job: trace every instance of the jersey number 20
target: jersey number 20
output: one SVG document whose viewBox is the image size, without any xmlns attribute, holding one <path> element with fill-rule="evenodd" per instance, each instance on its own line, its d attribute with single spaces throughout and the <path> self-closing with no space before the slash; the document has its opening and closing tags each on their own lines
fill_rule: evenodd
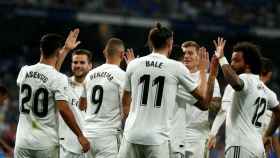
<svg viewBox="0 0 280 158">
<path fill-rule="evenodd" d="M 46 116 L 48 112 L 48 96 L 49 92 L 45 89 L 44 88 L 40 88 L 35 91 L 33 99 L 32 110 L 36 116 L 40 117 L 41 118 Z M 27 94 L 27 95 L 22 98 L 21 103 L 21 112 L 24 113 L 28 114 L 30 113 L 30 109 L 29 109 L 25 106 L 31 99 L 32 94 L 32 90 L 31 86 L 27 84 L 23 84 L 21 88 L 21 94 L 25 92 L 26 90 Z M 42 95 L 43 95 L 42 103 L 42 107 L 43 108 L 39 109 L 39 96 Z"/>
</svg>

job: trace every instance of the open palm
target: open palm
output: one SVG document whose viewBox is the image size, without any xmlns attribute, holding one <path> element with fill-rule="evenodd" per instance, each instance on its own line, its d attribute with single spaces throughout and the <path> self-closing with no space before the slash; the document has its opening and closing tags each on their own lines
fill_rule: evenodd
<svg viewBox="0 0 280 158">
<path fill-rule="evenodd" d="M 70 32 L 65 42 L 64 49 L 71 50 L 76 48 L 81 42 L 76 40 L 78 39 L 77 38 L 79 34 L 80 30 L 77 28 L 71 31 Z"/>
<path fill-rule="evenodd" d="M 226 43 L 226 39 L 225 41 L 222 37 L 218 37 L 217 42 L 215 39 L 213 42 L 216 48 L 215 54 L 217 58 L 222 58 L 224 55 L 224 47 Z"/>
</svg>

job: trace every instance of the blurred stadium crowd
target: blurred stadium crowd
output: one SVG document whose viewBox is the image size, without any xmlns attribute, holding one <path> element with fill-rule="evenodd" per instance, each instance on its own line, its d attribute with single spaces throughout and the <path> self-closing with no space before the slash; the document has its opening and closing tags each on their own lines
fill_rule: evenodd
<svg viewBox="0 0 280 158">
<path fill-rule="evenodd" d="M 228 23 L 241 25 L 248 24 L 273 28 L 280 26 L 280 3 L 276 0 L 238 0 L 234 1 L 228 0 L 211 0 L 207 1 L 199 0 L 175 0 L 171 1 L 167 0 L 1 0 L 1 4 L 11 4 L 23 7 L 55 8 L 74 9 L 90 12 L 96 12 L 120 14 L 140 16 L 146 16 L 168 18 L 177 18 L 194 20 L 198 19 L 202 19 L 210 21 L 218 18 L 220 23 Z"/>
<path fill-rule="evenodd" d="M 123 25 L 112 25 L 104 23 L 81 23 L 69 17 L 69 12 L 76 11 L 90 13 L 99 13 L 113 15 L 157 18 L 184 21 L 189 21 L 183 24 L 176 22 L 172 27 L 175 33 L 175 43 L 180 44 L 186 40 L 195 40 L 207 47 L 211 53 L 212 49 L 212 40 L 218 35 L 223 34 L 228 40 L 229 45 L 233 45 L 238 41 L 248 40 L 260 45 L 263 55 L 273 60 L 274 66 L 274 75 L 270 87 L 276 91 L 279 97 L 279 85 L 280 77 L 277 65 L 280 59 L 277 55 L 280 38 L 263 37 L 246 30 L 250 26 L 266 28 L 274 30 L 280 27 L 280 4 L 278 0 L 238 0 L 234 1 L 226 0 L 213 0 L 207 1 L 195 0 L 108 0 L 0 0 L 0 22 L 1 28 L 0 32 L 1 36 L 0 41 L 0 84 L 7 86 L 9 90 L 10 98 L 6 101 L 4 106 L 0 106 L 0 137 L 6 141 L 10 147 L 14 146 L 18 112 L 17 88 L 15 82 L 18 72 L 23 65 L 36 63 L 39 56 L 39 39 L 44 33 L 54 32 L 66 35 L 69 30 L 77 26 L 81 29 L 80 39 L 82 43 L 80 47 L 88 49 L 94 52 L 94 64 L 97 65 L 104 61 L 102 50 L 107 39 L 113 36 L 119 37 L 125 41 L 126 45 L 135 49 L 135 53 L 142 56 L 145 51 L 146 37 L 149 28 L 127 26 Z M 45 17 L 38 16 L 37 12 L 15 16 L 11 11 L 19 8 L 25 8 L 19 11 L 25 11 L 29 9 L 42 9 L 55 8 L 58 12 L 68 10 L 64 14 L 59 16 Z M 201 32 L 196 29 L 194 23 L 203 23 L 206 28 L 207 24 L 213 23 L 228 28 L 220 32 L 218 29 L 210 32 L 207 29 Z M 69 58 L 63 68 L 64 72 L 69 73 Z M 231 53 L 231 48 L 227 48 L 228 60 Z M 217 148 L 223 149 L 222 143 Z"/>
</svg>

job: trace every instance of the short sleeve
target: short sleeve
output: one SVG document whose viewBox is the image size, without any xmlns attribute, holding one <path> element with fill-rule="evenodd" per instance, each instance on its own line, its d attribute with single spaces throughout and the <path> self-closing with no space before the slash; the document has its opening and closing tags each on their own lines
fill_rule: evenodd
<svg viewBox="0 0 280 158">
<path fill-rule="evenodd" d="M 222 110 L 227 111 L 227 109 L 231 106 L 233 98 L 233 90 L 231 86 L 229 84 L 225 89 L 224 94 L 222 98 L 222 104 L 221 106 Z"/>
<path fill-rule="evenodd" d="M 221 97 L 219 84 L 216 78 L 215 80 L 213 93 L 213 97 Z"/>
<path fill-rule="evenodd" d="M 115 76 L 117 84 L 118 84 L 118 87 L 119 85 L 122 90 L 124 86 L 124 82 L 126 77 L 126 73 L 122 70 L 118 70 Z"/>
<path fill-rule="evenodd" d="M 275 93 L 271 90 L 267 88 L 268 90 L 268 109 L 272 109 L 278 106 L 279 104 L 279 102 Z"/>
<path fill-rule="evenodd" d="M 178 80 L 180 85 L 182 85 L 187 91 L 188 92 L 193 92 L 198 85 L 197 84 L 194 80 L 193 81 L 189 75 L 188 70 L 183 64 L 182 64 L 178 62 L 178 65 L 173 66 L 176 67 L 177 67 L 177 72 L 176 70 Z"/>
<path fill-rule="evenodd" d="M 20 83 L 22 83 L 23 80 L 25 76 L 26 71 L 25 71 L 27 66 L 23 66 L 20 71 L 17 78 L 16 82 L 19 87 Z"/>
<path fill-rule="evenodd" d="M 177 91 L 177 95 L 176 98 L 178 98 L 191 105 L 194 105 L 198 100 L 194 97 L 182 87 L 180 86 L 179 86 Z"/>
<path fill-rule="evenodd" d="M 133 66 L 136 59 L 132 61 L 128 64 L 124 79 L 124 90 L 129 91 L 130 93 L 131 89 L 131 77 L 133 70 Z"/>
<path fill-rule="evenodd" d="M 249 83 L 250 83 L 248 76 L 248 74 L 241 74 L 240 76 L 239 74 L 239 78 L 243 81 L 244 85 L 244 86 L 242 90 L 243 91 L 247 91 Z"/>
<path fill-rule="evenodd" d="M 55 78 L 52 86 L 52 90 L 54 94 L 55 100 L 63 100 L 68 101 L 69 99 L 67 94 L 70 89 L 67 77 L 61 74 L 62 75 L 57 75 L 57 76 L 56 80 Z"/>
</svg>

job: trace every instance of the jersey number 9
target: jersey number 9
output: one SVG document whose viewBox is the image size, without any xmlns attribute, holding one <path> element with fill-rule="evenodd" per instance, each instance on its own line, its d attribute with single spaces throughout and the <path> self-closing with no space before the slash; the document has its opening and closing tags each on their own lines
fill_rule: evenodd
<svg viewBox="0 0 280 158">
<path fill-rule="evenodd" d="M 92 96 L 91 94 L 92 98 L 91 99 L 93 104 L 97 104 L 97 107 L 94 113 L 95 114 L 97 114 L 99 111 L 103 101 L 103 93 L 104 91 L 102 86 L 100 85 L 95 85 L 92 90 Z"/>
</svg>

